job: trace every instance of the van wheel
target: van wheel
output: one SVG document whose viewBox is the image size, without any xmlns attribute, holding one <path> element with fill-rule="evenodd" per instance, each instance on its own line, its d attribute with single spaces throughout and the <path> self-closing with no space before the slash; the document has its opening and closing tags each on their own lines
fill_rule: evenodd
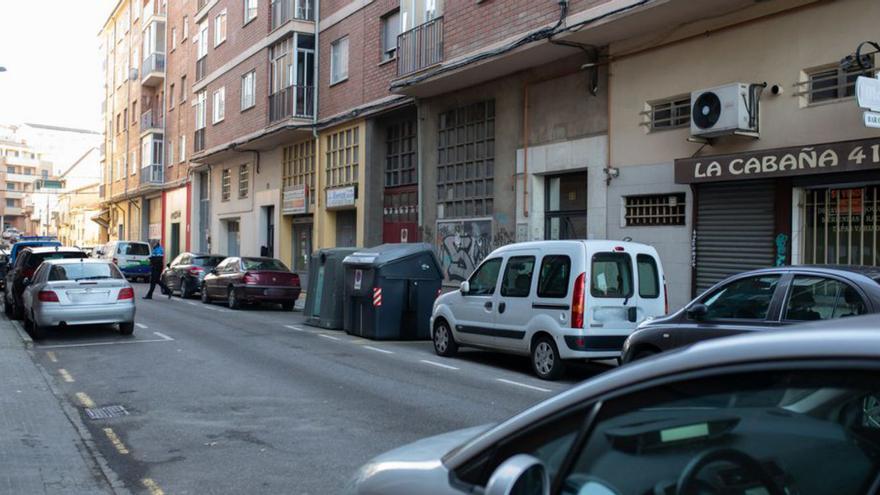
<svg viewBox="0 0 880 495">
<path fill-rule="evenodd" d="M 132 335 L 134 331 L 134 322 L 123 322 L 119 323 L 119 329 L 121 334 L 124 335 Z"/>
<path fill-rule="evenodd" d="M 560 378 L 564 371 L 564 364 L 559 354 L 556 344 L 549 337 L 541 336 L 534 343 L 531 352 L 531 363 L 534 371 L 539 378 L 546 380 L 556 380 Z"/>
<path fill-rule="evenodd" d="M 435 353 L 441 356 L 448 357 L 454 356 L 458 350 L 458 345 L 455 341 L 452 333 L 447 322 L 441 319 L 435 325 L 432 337 Z"/>
</svg>

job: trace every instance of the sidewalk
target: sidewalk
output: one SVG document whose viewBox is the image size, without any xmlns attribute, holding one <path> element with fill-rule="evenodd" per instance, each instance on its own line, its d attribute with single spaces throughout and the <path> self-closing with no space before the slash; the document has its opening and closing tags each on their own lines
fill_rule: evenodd
<svg viewBox="0 0 880 495">
<path fill-rule="evenodd" d="M 103 494 L 113 493 L 86 447 L 85 443 L 47 383 L 42 372 L 35 363 L 13 324 L 4 316 L 0 315 L 0 493 L 35 494 Z"/>
</svg>

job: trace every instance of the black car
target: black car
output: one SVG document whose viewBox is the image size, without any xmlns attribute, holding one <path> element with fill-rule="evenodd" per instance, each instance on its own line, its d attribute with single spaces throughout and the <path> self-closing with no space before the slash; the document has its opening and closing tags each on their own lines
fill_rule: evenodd
<svg viewBox="0 0 880 495">
<path fill-rule="evenodd" d="M 225 256 L 212 254 L 184 252 L 180 254 L 168 265 L 161 275 L 162 279 L 172 292 L 179 291 L 182 298 L 188 298 L 200 290 L 204 276 L 225 259 Z"/>
<path fill-rule="evenodd" d="M 852 266 L 788 266 L 747 272 L 733 276 L 717 284 L 679 311 L 670 316 L 642 324 L 624 343 L 621 362 L 626 363 L 664 351 L 696 342 L 735 334 L 773 329 L 791 324 L 848 317 L 871 313 L 880 313 L 880 268 Z"/>
<path fill-rule="evenodd" d="M 25 287 L 24 280 L 31 278 L 42 262 L 49 259 L 84 258 L 88 257 L 83 251 L 77 248 L 63 247 L 29 247 L 24 249 L 17 255 L 13 266 L 8 270 L 5 281 L 4 312 L 9 318 L 22 319 L 22 302 L 21 297 Z"/>
</svg>

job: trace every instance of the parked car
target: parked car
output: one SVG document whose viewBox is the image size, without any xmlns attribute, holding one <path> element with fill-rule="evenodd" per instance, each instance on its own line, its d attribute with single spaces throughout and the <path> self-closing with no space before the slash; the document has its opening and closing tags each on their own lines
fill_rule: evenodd
<svg viewBox="0 0 880 495">
<path fill-rule="evenodd" d="M 4 311 L 7 316 L 14 319 L 23 319 L 23 309 L 21 297 L 25 286 L 24 281 L 33 277 L 40 264 L 47 260 L 72 258 L 77 259 L 88 257 L 80 250 L 75 248 L 54 246 L 55 247 L 29 247 L 21 250 L 13 266 L 6 275 L 6 289 L 4 293 Z"/>
<path fill-rule="evenodd" d="M 32 247 L 48 247 L 63 246 L 54 236 L 23 236 L 19 241 L 14 243 L 10 249 L 9 263 L 14 264 L 16 260 L 18 253 L 25 248 Z"/>
<path fill-rule="evenodd" d="M 204 277 L 201 288 L 201 300 L 206 304 L 218 298 L 226 301 L 230 309 L 238 309 L 242 303 L 272 303 L 281 304 L 284 310 L 291 311 L 301 291 L 300 279 L 298 275 L 290 271 L 281 261 L 272 258 L 256 257 L 228 257 Z"/>
<path fill-rule="evenodd" d="M 26 329 L 34 339 L 43 338 L 50 327 L 60 326 L 65 327 L 92 324 L 118 324 L 120 333 L 124 335 L 132 335 L 134 328 L 135 306 L 133 289 L 116 265 L 109 261 L 82 258 L 78 259 L 49 259 L 42 263 L 32 277 L 24 282 L 25 288 L 21 298 Z"/>
<path fill-rule="evenodd" d="M 9 258 L 10 258 L 9 251 L 5 249 L 0 249 L 0 291 L 5 290 L 5 278 L 8 271 L 10 267 Z"/>
<path fill-rule="evenodd" d="M 118 266 L 127 279 L 147 281 L 150 276 L 150 267 L 149 258 L 151 253 L 151 249 L 148 243 L 139 241 L 112 241 L 97 249 L 97 258 L 111 261 Z"/>
<path fill-rule="evenodd" d="M 630 362 L 664 351 L 699 341 L 747 332 L 763 331 L 805 321 L 825 320 L 880 312 L 880 268 L 849 266 L 787 266 L 746 272 L 728 278 L 717 284 L 671 316 L 646 322 L 626 340 L 621 362 Z"/>
<path fill-rule="evenodd" d="M 185 252 L 181 254 L 168 264 L 160 277 L 172 292 L 179 291 L 182 298 L 188 298 L 200 290 L 204 276 L 226 258 L 221 255 Z"/>
<path fill-rule="evenodd" d="M 589 495 L 703 493 L 805 493 L 850 495 L 876 493 L 878 482 L 876 460 L 880 453 L 880 410 L 876 406 L 880 401 L 880 318 L 827 322 L 826 330 L 791 330 L 738 336 L 699 344 L 604 373 L 493 427 L 481 426 L 428 438 L 376 457 L 359 470 L 347 488 L 348 495 L 399 494 L 445 495 L 472 493 L 495 495 L 516 493 Z"/>
<path fill-rule="evenodd" d="M 441 295 L 435 302 L 431 320 L 432 336 L 435 352 L 442 356 L 453 356 L 462 345 L 531 356 L 532 369 L 541 379 L 556 379 L 562 375 L 565 360 L 618 358 L 624 341 L 641 321 L 665 314 L 667 308 L 664 273 L 659 256 L 653 247 L 637 243 L 608 241 L 542 241 L 512 244 L 493 251 L 461 286 L 460 290 Z"/>
</svg>

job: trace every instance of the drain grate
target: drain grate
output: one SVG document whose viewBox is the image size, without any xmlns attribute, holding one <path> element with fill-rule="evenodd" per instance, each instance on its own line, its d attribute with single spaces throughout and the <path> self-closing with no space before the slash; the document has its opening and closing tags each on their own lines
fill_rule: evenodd
<svg viewBox="0 0 880 495">
<path fill-rule="evenodd" d="M 89 418 L 93 420 L 107 419 L 125 416 L 129 415 L 128 411 L 121 405 L 113 405 L 97 408 L 86 408 L 85 411 Z"/>
</svg>

